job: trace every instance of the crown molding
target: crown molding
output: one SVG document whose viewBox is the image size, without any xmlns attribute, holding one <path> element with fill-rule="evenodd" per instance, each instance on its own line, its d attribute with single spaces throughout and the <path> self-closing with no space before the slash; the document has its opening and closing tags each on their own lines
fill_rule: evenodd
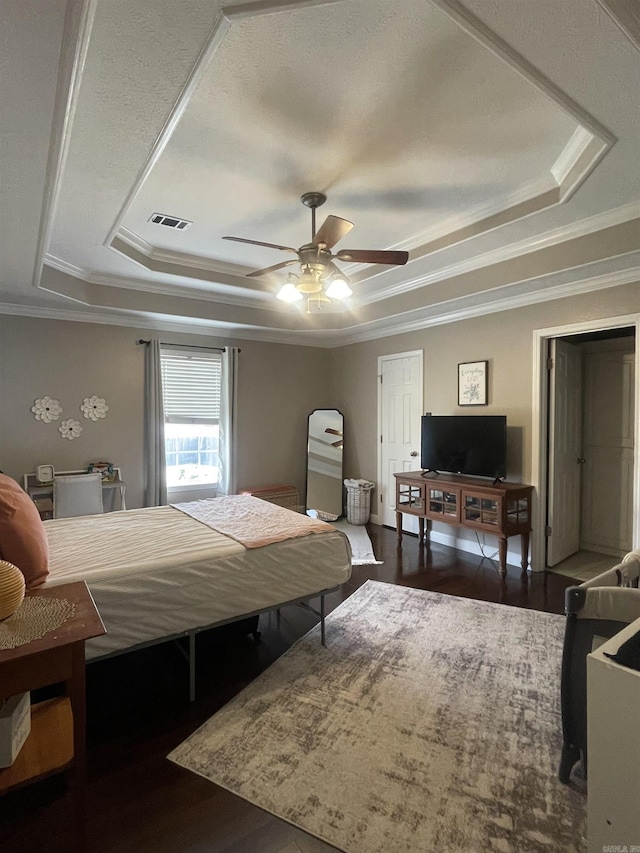
<svg viewBox="0 0 640 853">
<path fill-rule="evenodd" d="M 236 326 L 224 322 L 191 318 L 182 322 L 170 319 L 163 315 L 134 315 L 130 312 L 125 313 L 109 312 L 69 310 L 48 306 L 32 306 L 15 303 L 0 302 L 0 314 L 33 318 L 145 329 L 196 335 L 226 336 L 248 340 L 263 340 L 276 343 L 287 342 L 278 334 L 271 334 L 258 328 Z"/>
<path fill-rule="evenodd" d="M 387 318 L 335 333 L 327 332 L 332 338 L 329 346 L 342 346 L 410 332 L 513 309 L 635 282 L 640 280 L 640 251 L 624 256 L 631 264 L 618 270 L 598 271 L 606 262 L 600 262 L 506 285 L 491 291 L 470 295 Z"/>
<path fill-rule="evenodd" d="M 513 218 L 500 224 L 505 225 L 522 218 L 515 207 L 558 188 L 558 184 L 552 175 L 546 175 L 539 179 L 488 200 L 469 211 L 449 218 L 388 247 L 397 250 L 414 250 L 442 238 L 450 237 L 446 249 L 456 245 L 468 238 L 456 238 L 459 232 L 513 209 Z M 117 252 L 117 238 L 144 257 L 134 259 L 148 270 L 152 268 L 145 263 L 144 258 L 160 263 L 167 263 L 187 268 L 192 268 L 215 274 L 246 276 L 248 268 L 237 264 L 232 264 L 178 252 L 169 252 L 158 248 L 123 225 L 109 247 Z M 350 264 L 349 273 L 351 277 L 372 268 L 370 264 Z M 567 170 L 574 166 L 574 153 L 579 155 L 577 148 L 567 155 Z M 474 236 L 487 232 L 481 229 Z M 584 130 L 588 137 L 587 143 L 593 138 Z M 361 280 L 368 279 L 366 275 Z"/>
<path fill-rule="evenodd" d="M 44 260 L 47 266 L 72 276 L 86 283 L 169 296 L 195 300 L 208 301 L 240 307 L 256 307 L 256 301 L 264 302 L 264 307 L 273 310 L 273 302 L 274 294 L 251 290 L 247 290 L 247 296 L 234 296 L 226 292 L 214 292 L 204 288 L 200 289 L 192 286 L 136 279 L 130 279 L 90 273 L 53 255 L 47 254 Z"/>
<path fill-rule="evenodd" d="M 496 196 L 477 206 L 470 211 L 445 220 L 444 224 L 440 223 L 395 244 L 389 248 L 404 250 L 415 250 L 429 243 L 449 236 L 453 238 L 446 248 L 448 248 L 463 241 L 454 239 L 457 232 L 464 230 L 470 226 L 480 224 L 485 220 L 490 219 L 497 214 L 508 212 L 511 209 L 559 187 L 553 177 L 549 174 L 523 185 L 508 193 Z M 359 264 L 358 269 L 365 269 L 366 265 Z M 520 217 L 515 216 L 511 219 L 504 225 Z"/>
<path fill-rule="evenodd" d="M 625 34 L 637 50 L 640 51 L 640 7 L 636 0 L 596 0 L 599 4 L 615 23 Z"/>
<path fill-rule="evenodd" d="M 83 2 L 68 2 L 65 18 L 60 62 L 46 172 L 45 189 L 40 219 L 32 283 L 33 287 L 39 288 L 42 271 L 56 207 L 61 188 L 62 178 L 70 144 L 70 134 L 77 103 L 80 82 L 84 67 L 96 9 L 96 0 L 83 0 Z"/>
<path fill-rule="evenodd" d="M 0 302 L 0 314 L 122 326 L 194 334 L 225 335 L 240 339 L 328 348 L 333 348 L 406 333 L 535 304 L 640 281 L 640 251 L 617 257 L 618 269 L 603 269 L 611 261 L 602 261 L 505 285 L 490 291 L 463 297 L 401 314 L 394 317 L 336 330 L 278 330 L 197 318 L 174 319 L 160 314 L 150 314 L 112 309 L 85 311 Z"/>
<path fill-rule="evenodd" d="M 394 285 L 388 285 L 379 291 L 370 291 L 359 300 L 359 305 L 365 305 L 406 293 L 424 286 L 489 266 L 494 265 L 568 241 L 619 225 L 640 217 L 640 202 L 632 202 L 582 220 L 574 221 L 531 238 L 527 238 L 443 267 L 439 269 Z"/>
<path fill-rule="evenodd" d="M 593 135 L 582 126 L 578 126 L 567 144 L 552 167 L 550 171 L 559 187 L 567 177 L 571 170 L 587 148 L 589 144 L 593 139 Z"/>
<path fill-rule="evenodd" d="M 540 250 L 608 228 L 640 217 L 640 202 L 632 202 L 613 209 L 564 225 L 531 238 L 527 238 L 456 263 L 450 264 L 427 274 L 409 279 L 395 285 L 386 285 L 378 291 L 370 291 L 358 299 L 358 304 L 363 306 L 400 295 L 439 281 L 516 258 L 524 254 Z M 229 295 L 186 286 L 92 274 L 87 270 L 69 263 L 48 253 L 45 257 L 45 263 L 53 268 L 89 283 L 164 295 L 219 302 L 240 307 L 255 306 L 256 300 L 263 301 L 272 309 L 273 296 L 251 292 L 251 296 L 234 297 Z"/>
<path fill-rule="evenodd" d="M 91 278 L 91 274 L 86 270 L 76 265 L 70 263 L 49 253 L 47 253 L 44 257 L 43 263 L 59 271 L 67 274 L 84 281 L 89 282 Z"/>
<path fill-rule="evenodd" d="M 149 259 L 160 263 L 168 263 L 186 267 L 196 268 L 210 272 L 231 275 L 245 276 L 248 268 L 246 266 L 218 261 L 203 257 L 179 252 L 173 252 L 159 249 L 123 225 L 118 231 L 117 237 L 123 242 L 140 254 Z"/>
<path fill-rule="evenodd" d="M 247 296 L 234 296 L 226 292 L 219 293 L 204 289 L 167 283 L 116 278 L 100 275 L 93 275 L 88 279 L 89 283 L 104 286 L 119 288 L 193 300 L 208 301 L 240 307 L 258 307 L 255 302 L 262 302 L 265 309 L 273 310 L 275 294 L 255 291 L 249 291 Z"/>
<path fill-rule="evenodd" d="M 517 72 L 526 80 L 556 103 L 558 107 L 573 118 L 594 136 L 599 138 L 607 147 L 611 147 L 617 140 L 613 134 L 519 53 L 495 34 L 487 25 L 474 15 L 457 0 L 429 0 L 432 4 L 438 7 L 470 35 Z"/>
</svg>

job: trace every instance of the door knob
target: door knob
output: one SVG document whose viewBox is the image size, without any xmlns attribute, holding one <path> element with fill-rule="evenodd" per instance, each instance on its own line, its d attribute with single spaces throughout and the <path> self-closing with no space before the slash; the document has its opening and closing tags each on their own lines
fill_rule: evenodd
<svg viewBox="0 0 640 853">
<path fill-rule="evenodd" d="M 410 454 L 411 457 L 416 457 L 418 456 L 418 452 L 416 451 L 412 451 Z"/>
<path fill-rule="evenodd" d="M 578 457 L 577 462 L 579 464 L 584 464 L 586 463 L 586 459 L 581 457 Z"/>
</svg>

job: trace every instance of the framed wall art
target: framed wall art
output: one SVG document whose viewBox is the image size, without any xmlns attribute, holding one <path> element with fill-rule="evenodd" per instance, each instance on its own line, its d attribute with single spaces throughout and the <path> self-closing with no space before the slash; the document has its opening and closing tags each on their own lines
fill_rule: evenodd
<svg viewBox="0 0 640 853">
<path fill-rule="evenodd" d="M 487 383 L 488 361 L 485 360 L 458 364 L 458 406 L 479 406 L 488 404 L 487 391 Z"/>
</svg>

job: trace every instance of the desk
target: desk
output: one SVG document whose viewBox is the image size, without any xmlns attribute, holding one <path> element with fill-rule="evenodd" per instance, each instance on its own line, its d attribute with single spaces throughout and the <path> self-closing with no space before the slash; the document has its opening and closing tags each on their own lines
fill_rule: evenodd
<svg viewBox="0 0 640 853">
<path fill-rule="evenodd" d="M 42 518 L 49 519 L 53 517 L 53 483 L 39 483 L 34 472 L 23 475 L 23 487 L 35 503 Z M 114 480 L 103 480 L 102 485 L 105 512 L 126 509 L 125 496 L 126 483 L 122 480 L 120 468 L 114 468 Z M 60 476 L 75 475 L 80 476 L 86 474 L 87 470 L 75 470 L 71 471 L 59 471 L 55 473 Z"/>
<path fill-rule="evenodd" d="M 65 689 L 64 695 L 32 705 L 31 732 L 12 766 L 0 770 L 0 796 L 16 787 L 67 769 L 72 775 L 78 817 L 83 818 L 84 793 L 86 717 L 85 696 L 85 640 L 105 633 L 104 627 L 85 582 L 77 582 L 42 590 L 29 590 L 26 595 L 65 599 L 75 605 L 75 613 L 58 628 L 45 634 L 40 638 L 11 649 L 0 650 L 0 685 L 5 696 L 11 696 L 61 682 Z M 76 828 L 81 833 L 82 825 L 80 820 Z"/>
</svg>

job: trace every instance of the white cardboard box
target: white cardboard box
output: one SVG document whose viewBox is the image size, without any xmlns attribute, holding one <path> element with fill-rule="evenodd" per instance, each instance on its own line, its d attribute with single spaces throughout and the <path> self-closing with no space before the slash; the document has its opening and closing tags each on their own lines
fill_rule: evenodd
<svg viewBox="0 0 640 853">
<path fill-rule="evenodd" d="M 4 702 L 0 701 L 0 768 L 8 767 L 12 765 L 30 733 L 31 729 L 31 715 L 30 692 L 7 698 Z"/>
</svg>

